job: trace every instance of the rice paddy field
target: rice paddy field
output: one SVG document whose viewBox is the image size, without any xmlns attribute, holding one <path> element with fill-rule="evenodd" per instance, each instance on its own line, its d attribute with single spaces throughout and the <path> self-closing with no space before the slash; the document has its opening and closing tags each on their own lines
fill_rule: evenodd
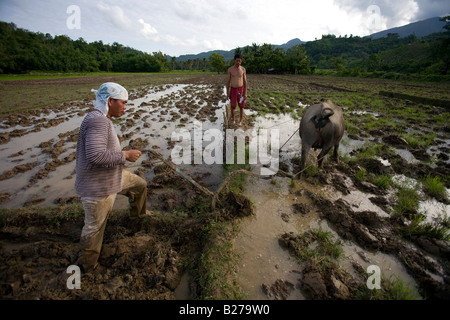
<svg viewBox="0 0 450 320">
<path fill-rule="evenodd" d="M 3 77 L 0 82 L 0 255 L 5 263 L 0 266 L 0 298 L 5 299 L 177 299 L 235 299 L 282 300 L 449 299 L 450 295 L 449 189 L 450 185 L 450 84 L 318 76 L 270 75 L 248 75 L 248 96 L 243 125 L 239 127 L 230 122 L 224 75 L 208 73 L 171 73 L 165 74 L 109 74 L 54 76 Z M 124 168 L 146 178 L 149 189 L 147 208 L 155 213 L 139 222 L 129 218 L 126 197 L 118 197 L 106 230 L 100 263 L 104 268 L 102 272 L 82 275 L 82 290 L 68 290 L 66 269 L 77 260 L 79 238 L 83 222 L 83 210 L 74 188 L 78 129 L 85 114 L 92 109 L 93 90 L 108 81 L 118 82 L 130 91 L 126 115 L 113 121 L 123 148 L 140 149 L 145 156 Z M 235 169 L 259 172 L 260 166 L 251 164 L 182 164 L 177 167 L 220 200 L 212 207 L 209 195 L 175 172 L 171 166 L 154 158 L 155 153 L 169 161 L 178 142 L 174 138 L 174 132 L 206 132 L 212 129 L 225 133 L 227 129 L 259 132 L 263 129 L 279 131 L 279 170 L 275 175 L 263 177 L 241 174 L 233 177 L 224 189 L 219 188 Z M 293 178 L 299 172 L 301 141 L 297 131 L 304 110 L 309 106 L 329 99 L 343 109 L 346 129 L 339 151 L 339 164 L 327 158 L 322 169 L 317 168 L 316 153 L 311 154 L 305 171 Z M 380 287 L 374 289 L 368 282 L 374 265 L 381 272 Z"/>
</svg>

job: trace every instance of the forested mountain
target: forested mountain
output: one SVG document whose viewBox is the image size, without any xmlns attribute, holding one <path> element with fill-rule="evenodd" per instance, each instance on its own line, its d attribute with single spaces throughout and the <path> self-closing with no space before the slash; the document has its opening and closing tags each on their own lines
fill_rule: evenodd
<svg viewBox="0 0 450 320">
<path fill-rule="evenodd" d="M 431 75 L 447 75 L 450 62 L 450 32 L 446 23 L 443 21 L 446 31 L 425 36 L 420 38 L 413 34 L 403 37 L 396 33 L 389 33 L 382 38 L 370 37 L 323 35 L 321 39 L 304 43 L 298 39 L 294 39 L 283 45 L 255 44 L 229 51 L 217 51 L 205 53 L 201 56 L 195 55 L 186 60 L 168 56 L 160 52 L 147 53 L 127 47 L 115 42 L 111 45 L 99 41 L 88 43 L 81 38 L 75 41 L 64 35 L 53 37 L 49 34 L 35 33 L 18 28 L 12 23 L 0 22 L 0 73 L 23 73 L 35 70 L 43 71 L 74 72 L 106 71 L 123 72 L 157 72 L 173 70 L 213 70 L 223 73 L 231 63 L 234 53 L 239 52 L 244 55 L 244 65 L 249 73 L 311 73 L 329 69 L 334 74 L 357 76 L 368 72 L 374 76 L 397 77 L 410 74 Z M 411 30 L 411 25 L 404 27 Z"/>
<path fill-rule="evenodd" d="M 414 34 L 401 39 L 397 34 L 390 34 L 386 37 L 377 39 L 354 37 L 342 37 L 338 38 L 333 35 L 324 35 L 321 40 L 309 42 L 304 45 L 308 56 L 317 69 L 335 69 L 342 73 L 349 72 L 353 73 L 382 71 L 386 72 L 411 73 L 447 74 L 449 60 L 450 56 L 449 35 L 445 33 L 440 33 L 418 39 Z"/>
<path fill-rule="evenodd" d="M 223 56 L 226 61 L 233 59 L 235 51 L 235 49 L 227 51 L 223 50 L 214 50 L 197 54 L 190 54 L 182 55 L 178 57 L 175 59 L 179 62 L 191 60 L 202 59 L 209 59 L 209 58 L 214 52 L 218 54 Z M 297 45 L 303 44 L 306 42 L 299 40 L 301 39 L 296 38 L 289 41 L 288 42 L 281 45 L 271 45 L 275 48 L 280 48 L 286 51 L 293 47 Z M 241 47 L 240 50 L 244 50 L 244 47 Z"/>
<path fill-rule="evenodd" d="M 399 35 L 400 38 L 406 37 L 412 34 L 420 38 L 435 33 L 440 32 L 444 32 L 446 23 L 438 17 L 434 17 L 428 19 L 408 24 L 408 25 L 393 28 L 375 33 L 372 34 L 368 37 L 375 39 L 386 37 L 391 33 L 395 33 Z"/>
</svg>

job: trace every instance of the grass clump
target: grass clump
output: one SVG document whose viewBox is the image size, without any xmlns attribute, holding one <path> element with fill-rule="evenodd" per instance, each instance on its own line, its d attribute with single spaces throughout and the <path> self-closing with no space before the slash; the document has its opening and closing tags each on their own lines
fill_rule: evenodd
<svg viewBox="0 0 450 320">
<path fill-rule="evenodd" d="M 320 269 L 325 270 L 332 265 L 336 265 L 335 260 L 339 259 L 343 254 L 343 249 L 339 239 L 334 239 L 333 235 L 328 231 L 324 231 L 320 228 L 318 229 L 312 229 L 296 237 L 294 247 L 293 247 L 294 255 L 301 261 L 313 261 Z"/>
<path fill-rule="evenodd" d="M 356 291 L 354 295 L 354 299 L 359 300 L 421 300 L 421 298 L 414 288 L 404 282 L 398 277 L 394 279 L 387 278 L 381 277 L 381 289 L 374 289 L 370 290 L 365 286 Z"/>
<path fill-rule="evenodd" d="M 413 132 L 412 132 L 407 135 L 403 136 L 403 137 L 408 143 L 412 148 L 426 148 L 430 146 L 435 138 L 436 138 L 436 134 L 432 133 L 425 134 L 421 134 Z"/>
<path fill-rule="evenodd" d="M 429 223 L 425 222 L 425 216 L 415 215 L 417 216 L 413 217 L 410 224 L 405 226 L 401 229 L 401 233 L 404 237 L 409 239 L 414 236 L 427 236 L 436 239 L 448 241 L 450 240 L 449 225 L 449 221 L 448 217 L 438 220 L 434 223 Z"/>
<path fill-rule="evenodd" d="M 442 182 L 440 177 L 436 176 L 432 176 L 428 175 L 428 176 L 424 178 L 422 182 L 423 184 L 423 191 L 428 195 L 437 199 L 438 200 L 447 200 L 447 192 L 444 183 Z"/>
<path fill-rule="evenodd" d="M 367 159 L 371 159 L 381 155 L 383 154 L 383 150 L 384 146 L 381 144 L 368 143 L 370 144 L 367 144 L 363 147 L 359 149 L 357 154 L 356 156 L 357 160 Z"/>
<path fill-rule="evenodd" d="M 240 170 L 246 170 L 251 171 L 251 165 L 249 164 L 250 152 L 249 147 L 245 147 L 245 159 L 243 164 L 235 163 L 234 162 L 230 164 L 224 162 L 223 166 L 224 168 L 223 177 L 224 179 L 230 174 L 235 171 Z M 240 173 L 231 178 L 231 180 L 227 186 L 228 190 L 238 193 L 243 193 L 247 179 L 247 175 Z M 238 159 L 237 156 L 237 143 L 234 146 L 234 159 Z"/>
<path fill-rule="evenodd" d="M 370 182 L 375 185 L 382 189 L 386 190 L 393 184 L 392 180 L 392 176 L 387 174 L 382 174 L 380 175 L 371 175 L 369 179 Z"/>
<path fill-rule="evenodd" d="M 367 172 L 365 168 L 360 168 L 355 174 L 354 176 L 357 181 L 364 181 L 366 180 Z"/>
<path fill-rule="evenodd" d="M 316 176 L 320 171 L 320 168 L 311 163 L 306 163 L 303 174 L 304 174 L 305 177 L 312 177 Z"/>
<path fill-rule="evenodd" d="M 394 207 L 393 210 L 394 215 L 407 216 L 414 216 L 417 212 L 419 205 L 420 199 L 418 193 L 417 188 L 400 187 L 396 194 L 397 199 L 397 203 Z"/>
</svg>

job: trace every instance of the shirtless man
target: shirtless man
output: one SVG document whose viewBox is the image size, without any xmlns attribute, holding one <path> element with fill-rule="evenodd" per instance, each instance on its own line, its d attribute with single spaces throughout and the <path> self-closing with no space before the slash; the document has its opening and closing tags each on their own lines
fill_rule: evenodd
<svg viewBox="0 0 450 320">
<path fill-rule="evenodd" d="M 247 97 L 247 83 L 246 72 L 245 68 L 241 66 L 242 61 L 242 57 L 240 54 L 236 54 L 234 58 L 235 64 L 228 69 L 228 74 L 226 87 L 227 89 L 227 97 L 231 100 L 231 104 L 233 124 L 235 124 L 235 113 L 236 105 L 239 104 L 240 114 L 240 120 L 239 125 L 242 126 L 243 112 L 244 108 L 246 104 L 245 101 Z"/>
</svg>

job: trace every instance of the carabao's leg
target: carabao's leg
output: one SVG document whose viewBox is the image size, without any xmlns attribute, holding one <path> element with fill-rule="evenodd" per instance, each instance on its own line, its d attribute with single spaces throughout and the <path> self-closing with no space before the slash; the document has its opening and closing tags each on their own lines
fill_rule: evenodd
<svg viewBox="0 0 450 320">
<path fill-rule="evenodd" d="M 321 151 L 318 156 L 317 158 L 318 160 L 318 167 L 321 168 L 322 166 L 323 161 L 325 156 L 328 154 L 332 147 L 328 145 L 326 145 Z"/>
<path fill-rule="evenodd" d="M 335 162 L 338 163 L 339 163 L 339 152 L 338 154 L 339 148 L 339 143 L 337 143 L 334 148 L 334 154 L 333 154 Z"/>
<path fill-rule="evenodd" d="M 302 142 L 301 162 L 300 167 L 301 172 L 305 167 L 306 162 L 311 146 L 308 144 L 303 144 Z"/>
</svg>

